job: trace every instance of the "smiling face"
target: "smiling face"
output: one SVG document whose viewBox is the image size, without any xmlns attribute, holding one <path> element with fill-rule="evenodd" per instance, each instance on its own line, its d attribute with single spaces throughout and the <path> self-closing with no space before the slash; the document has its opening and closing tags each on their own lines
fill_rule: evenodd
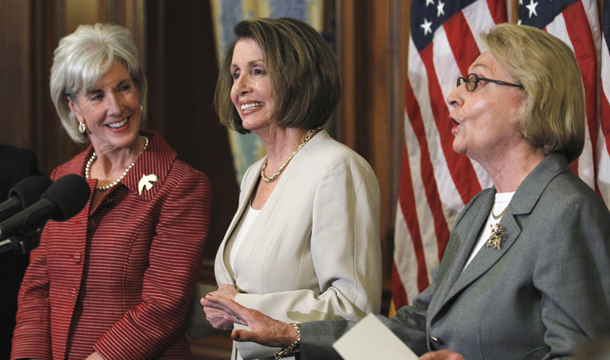
<svg viewBox="0 0 610 360">
<path fill-rule="evenodd" d="M 232 63 L 230 70 L 234 81 L 231 92 L 231 99 L 241 118 L 243 127 L 247 130 L 254 131 L 268 127 L 272 124 L 271 117 L 274 106 L 274 97 L 272 93 L 271 77 L 267 71 L 262 50 L 256 41 L 250 38 L 246 38 L 238 41 L 235 46 L 232 59 Z"/>
<path fill-rule="evenodd" d="M 523 89 L 484 81 L 480 81 L 475 91 L 467 91 L 465 83 L 458 87 L 448 97 L 448 103 L 455 108 L 451 112 L 450 117 L 453 124 L 452 133 L 455 137 L 453 143 L 453 148 L 457 153 L 464 154 L 479 162 L 494 161 L 524 140 L 520 130 L 520 120 L 527 101 L 526 93 Z M 484 51 L 469 68 L 469 73 L 474 73 L 482 77 L 515 83 L 514 79 L 498 64 L 490 53 Z"/>
<path fill-rule="evenodd" d="M 121 62 L 115 62 L 111 69 L 105 74 L 101 76 L 91 91 L 82 90 L 77 94 L 75 103 L 69 99 L 69 107 L 80 123 L 85 122 L 87 129 L 87 133 L 96 152 L 103 149 L 110 150 L 117 148 L 123 148 L 135 146 L 141 119 L 141 112 L 138 89 L 129 74 L 126 67 Z"/>
</svg>

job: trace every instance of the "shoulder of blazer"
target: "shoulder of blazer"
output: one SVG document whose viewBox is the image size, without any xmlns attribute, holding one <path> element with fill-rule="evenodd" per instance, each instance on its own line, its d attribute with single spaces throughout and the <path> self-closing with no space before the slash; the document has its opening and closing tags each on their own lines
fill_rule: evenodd
<svg viewBox="0 0 610 360">
<path fill-rule="evenodd" d="M 519 186 L 512 199 L 510 205 L 512 214 L 517 215 L 527 214 L 531 213 L 533 209 L 538 202 L 544 192 L 548 189 L 555 191 L 548 186 L 559 176 L 570 171 L 565 155 L 558 153 L 551 153 L 544 158 L 530 173 Z M 564 195 L 559 193 L 562 191 L 557 191 L 559 196 Z"/>
<path fill-rule="evenodd" d="M 298 173 L 310 173 L 314 168 L 318 174 L 328 174 L 340 167 L 345 168 L 351 168 L 351 173 L 360 173 L 374 176 L 374 173 L 369 163 L 360 155 L 352 149 L 345 145 L 335 140 L 324 131 L 317 135 L 301 150 L 302 154 L 294 156 L 299 165 Z"/>
</svg>

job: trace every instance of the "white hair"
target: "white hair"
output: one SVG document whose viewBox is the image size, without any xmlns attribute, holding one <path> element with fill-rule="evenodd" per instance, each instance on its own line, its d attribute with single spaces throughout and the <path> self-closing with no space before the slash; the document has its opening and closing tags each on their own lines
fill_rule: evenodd
<svg viewBox="0 0 610 360">
<path fill-rule="evenodd" d="M 51 70 L 50 90 L 51 96 L 63 125 L 68 134 L 75 142 L 82 143 L 87 142 L 87 136 L 78 131 L 78 121 L 68 106 L 67 98 L 76 103 L 76 96 L 82 90 L 88 91 L 93 89 L 99 78 L 108 72 L 117 61 L 126 66 L 127 70 L 139 91 L 139 99 L 143 109 L 141 119 L 145 118 L 146 107 L 147 81 L 138 59 L 138 52 L 128 30 L 118 25 L 96 23 L 95 25 L 80 25 L 75 32 L 62 38 L 54 52 L 54 61 Z"/>
</svg>

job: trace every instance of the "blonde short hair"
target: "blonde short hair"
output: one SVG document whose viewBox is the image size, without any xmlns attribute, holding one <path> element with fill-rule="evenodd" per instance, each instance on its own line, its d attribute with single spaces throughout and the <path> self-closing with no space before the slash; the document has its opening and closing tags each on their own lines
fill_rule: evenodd
<svg viewBox="0 0 610 360">
<path fill-rule="evenodd" d="M 88 91 L 93 88 L 101 76 L 107 73 L 117 61 L 126 66 L 127 70 L 139 91 L 139 99 L 143 109 L 141 119 L 145 118 L 146 107 L 147 81 L 138 59 L 138 53 L 134 43 L 126 29 L 117 25 L 98 23 L 94 25 L 80 25 L 75 32 L 62 38 L 54 52 L 54 60 L 51 72 L 50 88 L 51 96 L 63 125 L 68 134 L 75 142 L 83 143 L 88 140 L 86 134 L 81 134 L 78 130 L 78 121 L 67 104 L 67 98 L 74 102 L 78 93 L 82 90 Z"/>
<path fill-rule="evenodd" d="M 584 147 L 586 121 L 584 88 L 580 70 L 573 51 L 562 41 L 549 33 L 530 26 L 510 24 L 501 24 L 495 26 L 481 36 L 483 43 L 499 64 L 519 83 L 523 85 L 527 95 L 528 102 L 521 125 L 521 130 L 526 139 L 534 146 L 543 148 L 546 154 L 557 152 L 564 153 L 570 162 L 579 157 Z"/>
</svg>

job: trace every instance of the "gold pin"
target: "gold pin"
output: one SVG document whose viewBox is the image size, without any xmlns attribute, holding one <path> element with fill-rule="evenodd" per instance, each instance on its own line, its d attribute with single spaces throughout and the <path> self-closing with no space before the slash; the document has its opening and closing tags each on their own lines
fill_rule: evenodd
<svg viewBox="0 0 610 360">
<path fill-rule="evenodd" d="M 491 235 L 487 243 L 487 247 L 495 247 L 496 249 L 500 249 L 504 230 L 500 224 L 494 224 L 496 225 L 491 225 L 492 230 L 491 231 Z"/>
</svg>

